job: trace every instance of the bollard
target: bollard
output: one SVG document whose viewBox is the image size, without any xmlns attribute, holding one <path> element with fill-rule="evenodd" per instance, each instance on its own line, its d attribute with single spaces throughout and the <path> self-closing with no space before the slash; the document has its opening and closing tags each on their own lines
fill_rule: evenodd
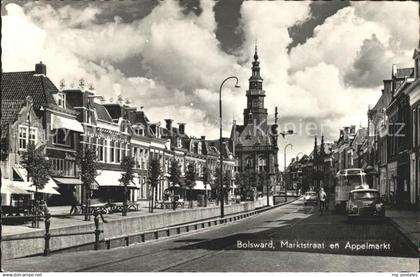
<svg viewBox="0 0 420 277">
<path fill-rule="evenodd" d="M 50 240 L 51 236 L 49 232 L 50 228 L 50 218 L 51 216 L 48 212 L 45 216 L 45 233 L 44 237 L 45 241 L 44 254 L 44 256 L 48 256 L 50 253 Z"/>
<path fill-rule="evenodd" d="M 125 243 L 128 248 L 129 244 L 129 236 L 125 237 Z"/>
<path fill-rule="evenodd" d="M 98 212 L 95 211 L 94 216 L 95 229 L 94 233 L 95 235 L 95 239 L 94 250 L 98 250 L 99 248 L 99 235 L 100 237 L 99 223 Z"/>
</svg>

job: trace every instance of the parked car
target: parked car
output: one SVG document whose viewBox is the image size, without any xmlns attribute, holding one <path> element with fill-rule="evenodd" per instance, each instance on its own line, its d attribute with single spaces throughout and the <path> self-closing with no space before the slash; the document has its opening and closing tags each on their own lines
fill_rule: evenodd
<svg viewBox="0 0 420 277">
<path fill-rule="evenodd" d="M 310 191 L 311 192 L 306 192 L 304 196 L 304 204 L 305 206 L 310 203 L 314 203 L 317 204 L 318 198 L 318 196 L 316 192 Z"/>
<path fill-rule="evenodd" d="M 349 192 L 349 200 L 346 206 L 346 211 L 349 218 L 350 219 L 354 217 L 385 217 L 385 207 L 380 197 L 379 191 L 375 189 L 358 188 Z"/>
</svg>

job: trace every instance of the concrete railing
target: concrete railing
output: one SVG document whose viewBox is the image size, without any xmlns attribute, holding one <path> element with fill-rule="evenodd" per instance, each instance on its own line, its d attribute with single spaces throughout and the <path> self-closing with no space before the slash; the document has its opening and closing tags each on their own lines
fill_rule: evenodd
<svg viewBox="0 0 420 277">
<path fill-rule="evenodd" d="M 162 213 L 150 214 L 141 214 L 137 216 L 133 216 L 115 219 L 108 219 L 107 223 L 100 223 L 100 228 L 104 232 L 100 234 L 100 240 L 104 242 L 104 238 L 117 237 L 135 233 L 139 233 L 161 228 L 215 218 L 220 217 L 220 206 L 204 207 L 190 209 L 185 209 Z M 92 235 L 65 236 L 59 237 L 53 236 L 58 234 L 77 233 L 90 233 L 95 231 L 95 223 L 86 222 L 79 225 L 63 227 L 57 227 L 51 226 L 50 232 L 52 236 L 50 242 L 50 252 L 86 250 L 94 249 L 94 241 Z M 32 232 L 20 234 L 4 236 L 6 239 L 23 238 L 26 236 L 41 236 L 37 239 L 25 240 L 12 240 L 2 242 L 2 259 L 8 259 L 43 254 L 44 250 L 44 239 L 41 237 L 45 234 L 45 230 L 38 230 Z M 266 203 L 266 199 L 262 198 L 252 202 L 246 202 L 238 204 L 225 205 L 225 215 L 235 214 L 254 210 L 263 207 Z"/>
</svg>

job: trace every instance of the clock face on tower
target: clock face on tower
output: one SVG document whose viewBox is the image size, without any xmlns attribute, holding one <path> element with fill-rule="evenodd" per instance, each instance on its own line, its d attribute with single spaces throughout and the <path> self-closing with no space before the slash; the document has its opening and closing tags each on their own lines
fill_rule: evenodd
<svg viewBox="0 0 420 277">
<path fill-rule="evenodd" d="M 258 99 L 253 99 L 252 102 L 252 107 L 255 108 L 259 108 L 260 102 Z"/>
</svg>

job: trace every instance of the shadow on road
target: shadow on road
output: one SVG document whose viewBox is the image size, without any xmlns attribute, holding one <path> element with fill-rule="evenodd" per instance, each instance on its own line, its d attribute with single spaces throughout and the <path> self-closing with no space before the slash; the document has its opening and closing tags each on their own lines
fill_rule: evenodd
<svg viewBox="0 0 420 277">
<path fill-rule="evenodd" d="M 417 257 L 417 253 L 409 246 L 405 238 L 386 221 L 370 220 L 365 219 L 349 222 L 345 216 L 336 214 L 330 211 L 321 216 L 316 209 L 313 215 L 307 218 L 296 218 L 265 221 L 266 226 L 251 227 L 249 231 L 214 239 L 202 241 L 188 245 L 171 249 L 176 250 L 204 249 L 218 251 L 218 250 L 261 251 L 285 251 L 353 255 L 376 256 L 407 257 Z M 282 226 L 273 226 L 273 223 L 278 223 Z"/>
</svg>

